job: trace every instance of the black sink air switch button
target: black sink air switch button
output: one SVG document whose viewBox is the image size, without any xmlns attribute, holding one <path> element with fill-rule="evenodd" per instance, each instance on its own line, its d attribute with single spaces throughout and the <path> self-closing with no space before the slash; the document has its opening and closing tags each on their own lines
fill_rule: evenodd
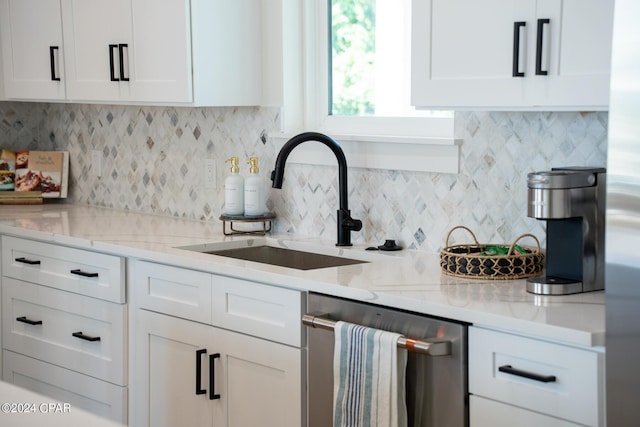
<svg viewBox="0 0 640 427">
<path fill-rule="evenodd" d="M 377 248 L 383 251 L 397 251 L 402 249 L 402 247 L 396 244 L 395 240 L 385 240 L 385 243 Z"/>
</svg>

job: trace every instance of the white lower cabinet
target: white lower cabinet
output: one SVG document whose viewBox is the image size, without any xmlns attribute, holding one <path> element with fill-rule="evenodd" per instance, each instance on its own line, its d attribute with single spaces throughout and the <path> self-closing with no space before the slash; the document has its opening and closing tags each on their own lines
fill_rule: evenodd
<svg viewBox="0 0 640 427">
<path fill-rule="evenodd" d="M 126 422 L 127 388 L 104 381 L 20 354 L 5 350 L 3 354 L 3 380 L 49 397 L 54 401 L 69 404 L 71 409 L 78 408 L 120 422 Z"/>
<path fill-rule="evenodd" d="M 604 351 L 600 348 L 579 348 L 477 327 L 469 327 L 469 381 L 470 403 L 470 427 L 523 426 L 604 426 Z"/>
<path fill-rule="evenodd" d="M 577 424 L 514 406 L 477 396 L 473 395 L 470 398 L 470 426 L 503 427 L 562 427 L 581 426 L 581 424 Z"/>
<path fill-rule="evenodd" d="M 301 377 L 302 367 L 299 349 L 177 318 L 141 310 L 138 316 L 135 355 L 141 366 L 134 368 L 137 400 L 132 410 L 137 414 L 131 425 L 140 426 L 168 427 L 180 425 L 221 426 L 249 426 L 298 427 L 302 418 L 300 406 L 295 403 L 301 401 Z"/>
<path fill-rule="evenodd" d="M 175 267 L 141 261 L 133 264 L 134 285 L 131 339 L 131 425 L 138 427 L 151 426 L 155 427 L 185 425 L 242 427 L 249 426 L 278 427 L 300 427 L 303 423 L 303 389 L 304 355 L 299 325 L 287 326 L 289 318 L 296 317 L 299 324 L 302 307 L 302 294 L 297 291 Z M 190 314 L 187 309 L 188 305 L 194 309 Z"/>
<path fill-rule="evenodd" d="M 77 408 L 83 409 L 122 423 L 127 423 L 127 317 L 125 286 L 125 261 L 122 257 L 28 239 L 6 236 L 2 237 L 2 276 L 1 280 L 2 310 L 2 379 Z"/>
</svg>

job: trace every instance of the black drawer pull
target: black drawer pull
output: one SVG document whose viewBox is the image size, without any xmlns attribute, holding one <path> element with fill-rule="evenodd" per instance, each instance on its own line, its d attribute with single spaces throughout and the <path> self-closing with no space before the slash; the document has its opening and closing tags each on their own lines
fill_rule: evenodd
<svg viewBox="0 0 640 427">
<path fill-rule="evenodd" d="M 59 48 L 58 46 L 51 46 L 49 47 L 50 51 L 50 62 L 51 80 L 54 81 L 61 81 L 60 77 L 57 77 L 56 72 L 56 61 L 57 55 Z"/>
<path fill-rule="evenodd" d="M 114 54 L 114 50 L 119 48 L 117 44 L 110 44 L 108 45 L 109 51 L 109 52 L 110 81 L 114 82 L 119 81 L 119 77 L 118 79 L 115 74 L 116 70 Z"/>
<path fill-rule="evenodd" d="M 126 49 L 128 53 L 128 44 L 120 44 L 118 45 L 119 55 L 119 60 L 120 80 L 123 81 L 130 81 L 129 77 L 125 77 L 125 59 L 124 50 Z"/>
<path fill-rule="evenodd" d="M 526 26 L 526 22 L 521 21 L 514 22 L 513 39 L 513 47 L 512 70 L 512 77 L 524 77 L 526 73 L 519 71 L 520 47 L 520 36 L 521 28 Z"/>
<path fill-rule="evenodd" d="M 534 373 L 513 368 L 511 365 L 500 366 L 498 369 L 501 372 L 537 381 L 546 383 L 551 382 L 556 382 L 556 377 L 552 375 L 542 375 Z"/>
<path fill-rule="evenodd" d="M 16 318 L 16 321 L 24 323 L 31 325 L 41 325 L 44 323 L 40 320 L 31 320 L 26 317 L 27 316 L 24 316 Z"/>
<path fill-rule="evenodd" d="M 16 258 L 15 261 L 18 262 L 31 265 L 40 265 L 41 263 L 41 261 L 37 260 L 32 260 L 22 257 L 18 258 Z"/>
<path fill-rule="evenodd" d="M 75 269 L 70 271 L 71 274 L 79 275 L 85 277 L 97 277 L 100 275 L 97 273 L 85 272 L 79 269 Z"/>
<path fill-rule="evenodd" d="M 207 349 L 201 349 L 196 351 L 196 378 L 195 385 L 196 389 L 195 394 L 198 395 L 206 394 L 206 390 L 202 389 L 201 378 L 202 371 L 201 360 L 202 355 L 207 353 Z"/>
<path fill-rule="evenodd" d="M 542 69 L 542 62 L 543 44 L 544 24 L 550 24 L 550 19 L 538 19 L 537 24 L 537 31 L 536 54 L 536 75 L 548 75 L 548 71 Z"/>
<path fill-rule="evenodd" d="M 220 353 L 216 353 L 209 356 L 209 367 L 210 379 L 209 377 L 210 383 L 210 395 L 209 399 L 212 400 L 220 399 L 220 394 L 215 394 L 215 367 L 214 365 L 215 359 L 220 358 Z"/>
<path fill-rule="evenodd" d="M 75 332 L 71 335 L 77 338 L 92 342 L 100 341 L 101 340 L 100 336 L 90 336 L 83 334 L 83 332 L 79 331 L 81 332 Z"/>
</svg>

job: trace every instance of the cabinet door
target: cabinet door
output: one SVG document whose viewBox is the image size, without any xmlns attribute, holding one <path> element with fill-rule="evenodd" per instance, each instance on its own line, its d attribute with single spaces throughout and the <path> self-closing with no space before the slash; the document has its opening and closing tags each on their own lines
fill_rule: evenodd
<svg viewBox="0 0 640 427">
<path fill-rule="evenodd" d="M 208 362 L 210 354 L 207 350 L 207 346 L 210 342 L 211 327 L 197 323 L 141 310 L 136 310 L 134 321 L 132 352 L 133 364 L 131 386 L 132 395 L 130 424 L 136 426 L 170 427 L 179 426 L 210 426 L 213 418 L 213 411 L 220 408 L 212 404 L 209 398 Z M 196 394 L 197 385 L 204 392 Z M 200 365 L 200 376 L 196 377 Z"/>
<path fill-rule="evenodd" d="M 526 55 L 529 43 L 533 41 L 531 21 L 516 30 L 514 23 L 529 21 L 535 14 L 535 0 L 486 0 L 480 1 L 458 0 L 414 0 L 412 15 L 412 104 L 422 106 L 440 106 L 444 107 L 524 105 L 526 94 L 525 79 L 513 77 L 513 61 L 519 61 L 518 69 L 526 75 L 529 66 Z M 516 59 L 514 55 L 514 34 L 517 30 L 521 39 L 521 49 Z"/>
<path fill-rule="evenodd" d="M 6 98 L 13 99 L 64 100 L 65 93 L 62 25 L 60 7 L 60 0 L 0 0 L 0 38 L 2 42 L 2 59 L 4 74 Z"/>
<path fill-rule="evenodd" d="M 193 101 L 192 76 L 190 1 L 186 0 L 133 0 L 133 38 L 135 42 L 135 54 L 132 58 L 131 70 L 132 78 L 131 95 L 134 100 L 148 102 L 189 103 Z M 214 50 L 209 55 L 217 55 Z"/>
<path fill-rule="evenodd" d="M 63 31 L 65 43 L 65 53 L 67 80 L 67 96 L 68 100 L 105 101 L 115 101 L 129 98 L 130 61 L 133 51 L 131 0 L 62 0 Z"/>
<path fill-rule="evenodd" d="M 212 353 L 220 352 L 220 357 L 214 364 L 216 382 L 215 389 L 220 395 L 220 402 L 226 411 L 216 412 L 215 426 L 241 427 L 246 426 L 287 427 L 297 427 L 304 425 L 302 415 L 302 353 L 300 349 L 219 329 L 213 328 L 214 339 L 210 347 Z"/>
<path fill-rule="evenodd" d="M 189 321 L 143 310 L 135 310 L 133 340 L 131 392 L 131 425 L 144 426 L 208 425 L 238 427 L 258 425 L 268 427 L 299 427 L 302 423 L 302 350 Z"/>
<path fill-rule="evenodd" d="M 548 75 L 536 76 L 532 82 L 535 88 L 530 92 L 532 105 L 572 106 L 572 105 L 601 107 L 608 105 L 609 95 L 614 2 L 599 0 L 537 0 L 537 19 L 549 19 L 550 22 L 543 27 L 543 43 L 540 52 L 543 70 Z"/>
<path fill-rule="evenodd" d="M 608 102 L 610 57 L 613 15 L 613 0 L 481 0 L 413 0 L 412 51 L 412 103 L 417 106 L 455 108 L 576 109 L 606 109 Z"/>
</svg>

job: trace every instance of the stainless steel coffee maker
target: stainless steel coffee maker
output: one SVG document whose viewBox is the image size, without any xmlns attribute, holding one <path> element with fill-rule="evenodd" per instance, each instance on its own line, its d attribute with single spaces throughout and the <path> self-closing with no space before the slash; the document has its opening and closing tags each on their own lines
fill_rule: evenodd
<svg viewBox="0 0 640 427">
<path fill-rule="evenodd" d="M 606 174 L 606 168 L 564 167 L 542 172 L 536 172 L 528 174 L 528 216 L 547 221 L 546 234 L 546 271 L 544 276 L 527 279 L 527 291 L 534 294 L 551 295 L 563 295 L 600 290 L 604 290 L 604 253 Z"/>
</svg>

